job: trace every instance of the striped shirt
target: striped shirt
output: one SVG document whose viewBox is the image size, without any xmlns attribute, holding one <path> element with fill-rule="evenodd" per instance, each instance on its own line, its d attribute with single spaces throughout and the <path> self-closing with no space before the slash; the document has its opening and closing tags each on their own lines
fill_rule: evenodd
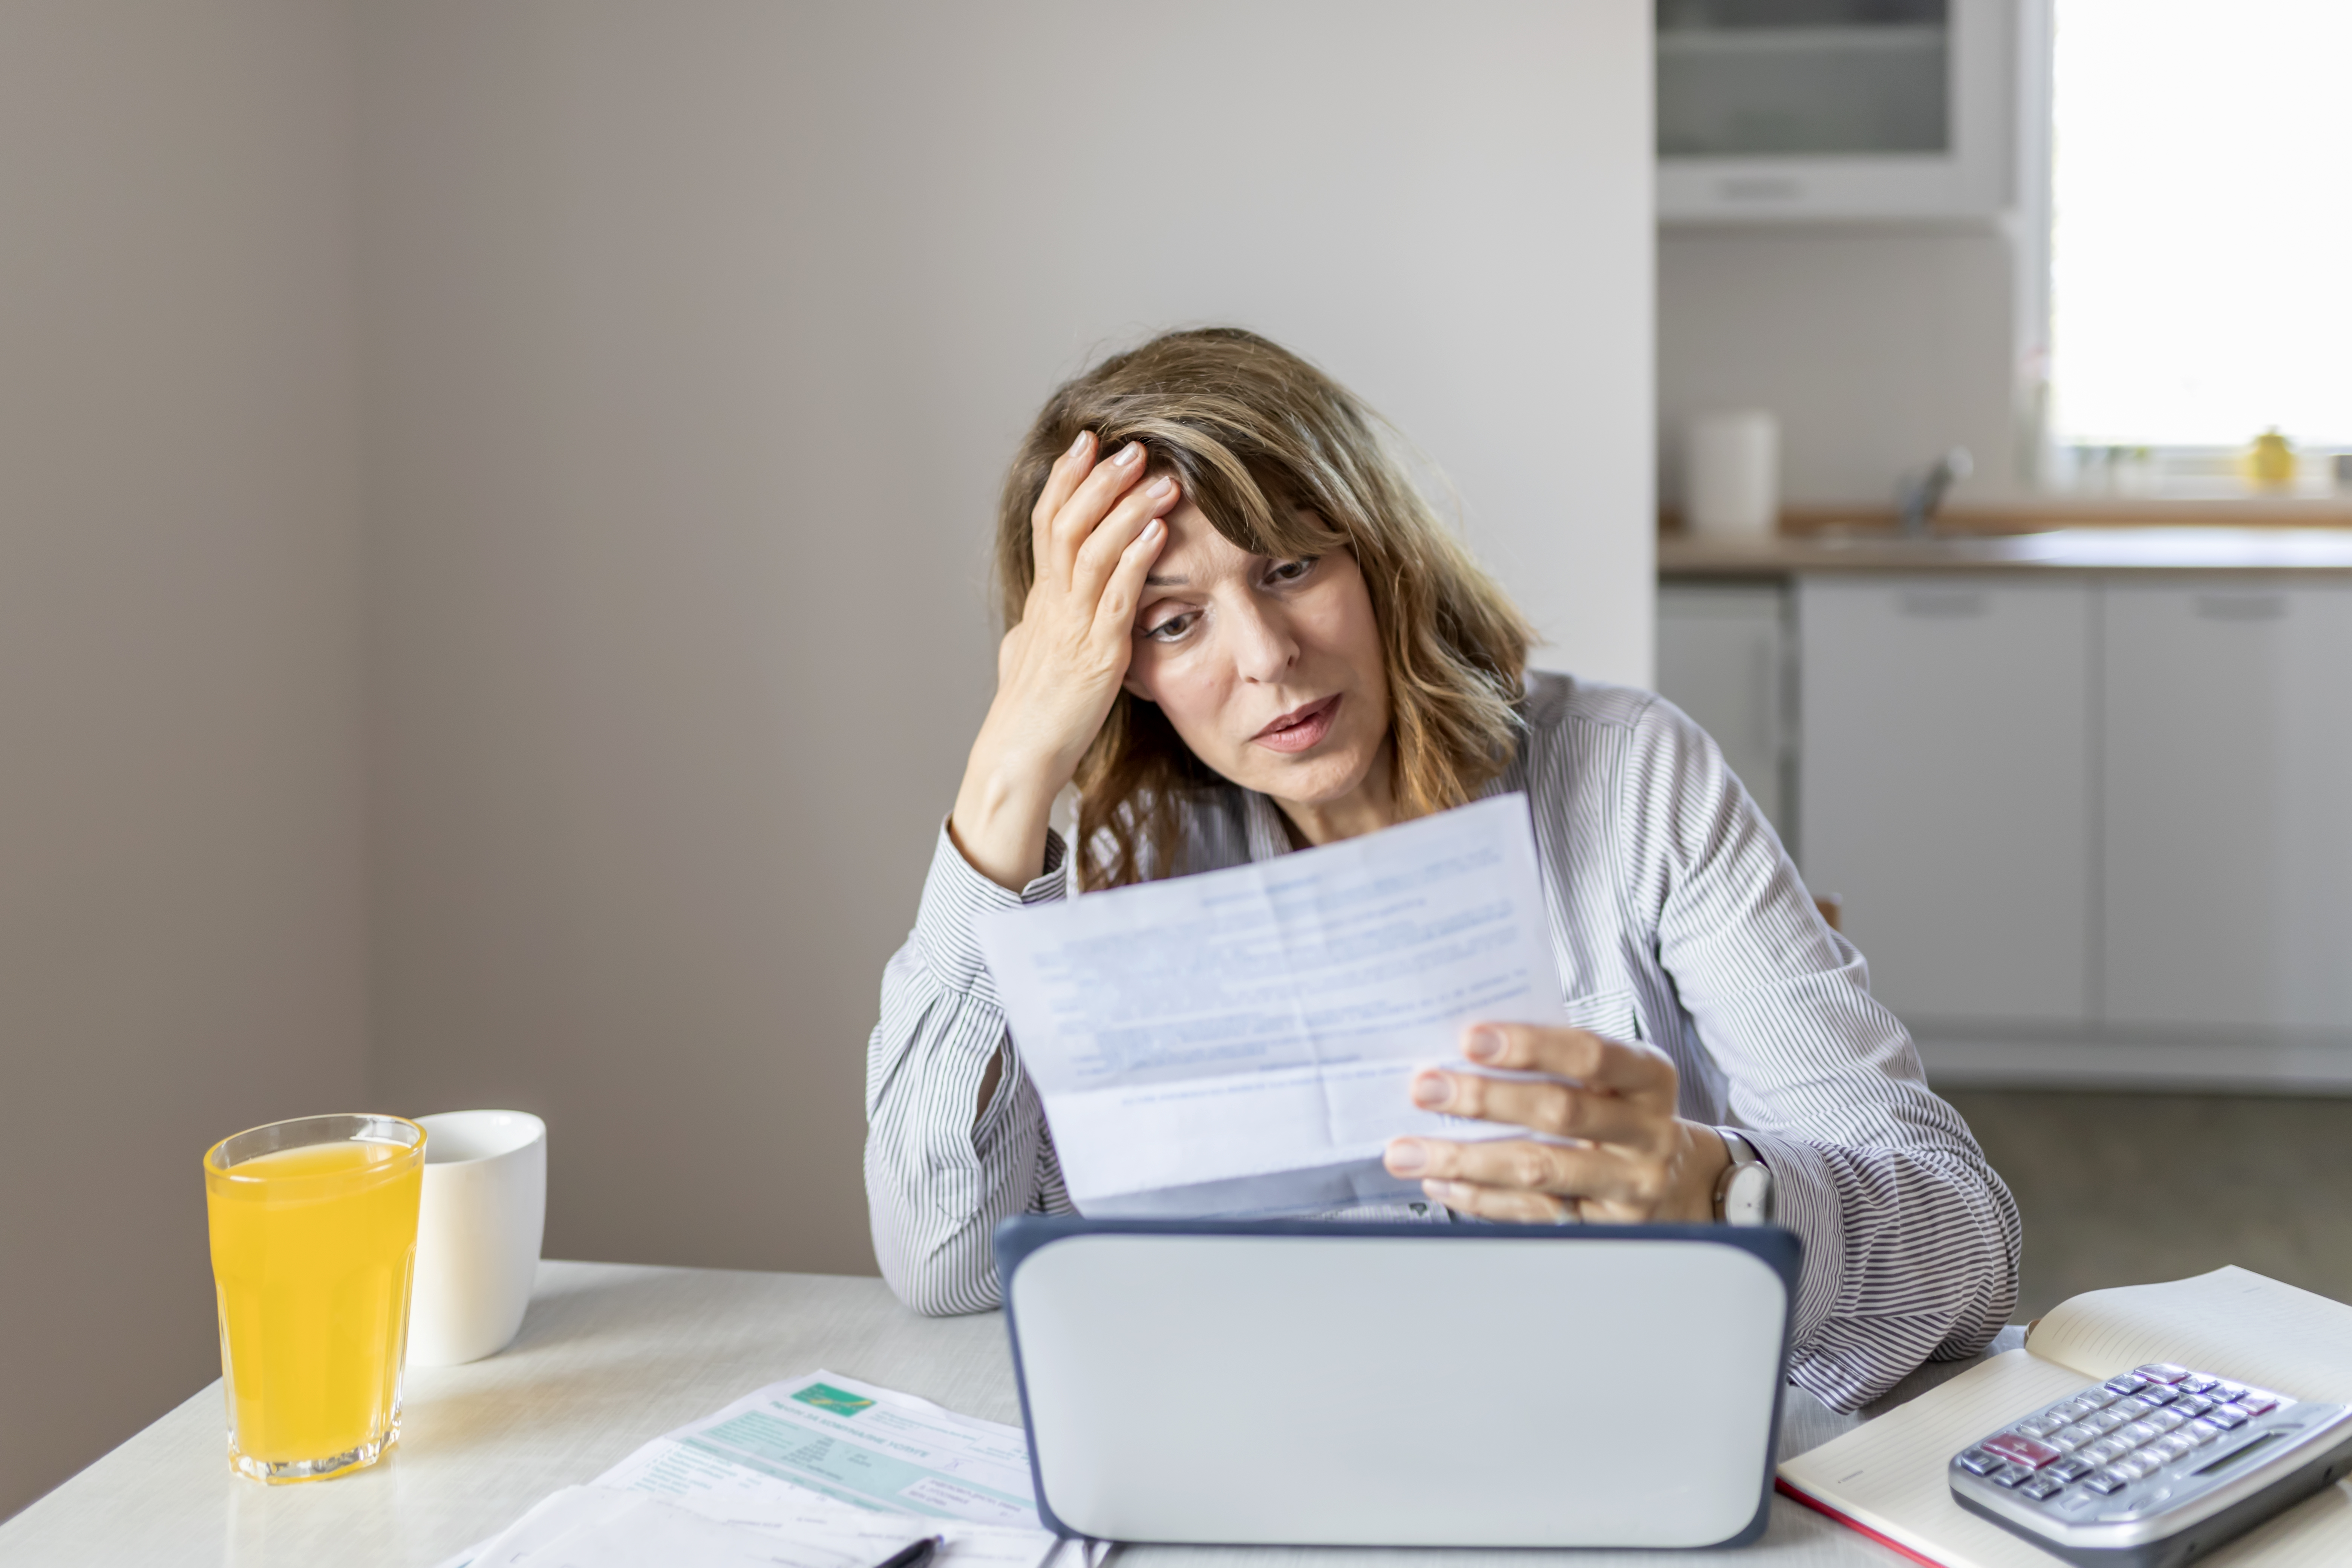
<svg viewBox="0 0 2352 1568">
<path fill-rule="evenodd" d="M 1682 1117 L 1739 1128 L 1774 1173 L 1779 1220 L 1802 1237 L 1803 1258 L 1791 1329 L 1791 1379 L 1838 1410 L 1858 1408 L 1927 1360 L 1973 1355 L 2000 1329 L 2015 1301 L 2021 1229 L 2013 1202 L 1956 1110 L 1930 1091 L 1906 1028 L 1870 994 L 1862 955 L 1822 920 L 1781 846 L 1709 738 L 1675 707 L 1649 693 L 1531 672 L 1519 754 L 1484 793 L 1524 792 L 1529 800 L 1568 1022 L 1613 1039 L 1650 1041 L 1675 1064 Z M 903 1301 L 927 1314 L 984 1310 L 1000 1303 L 990 1235 L 1011 1214 L 1073 1212 L 1036 1090 L 1024 1073 L 972 930 L 980 912 L 1064 898 L 1063 840 L 1050 834 L 1045 872 L 1016 895 L 974 871 L 941 830 L 912 935 L 887 966 L 867 1064 L 866 1174 L 874 1241 L 884 1275 Z M 1224 784 L 1195 797 L 1187 818 L 1187 864 L 1204 870 L 1273 858 L 1291 848 L 1277 808 L 1265 796 Z M 1003 1082 L 976 1117 L 990 1063 L 1003 1058 Z M 1349 1217 L 1410 1217 L 1401 1206 Z"/>
</svg>

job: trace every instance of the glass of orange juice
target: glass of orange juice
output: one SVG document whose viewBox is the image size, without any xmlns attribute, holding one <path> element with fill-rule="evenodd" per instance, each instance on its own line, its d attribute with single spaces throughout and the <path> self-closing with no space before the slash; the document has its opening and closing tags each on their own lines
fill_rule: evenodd
<svg viewBox="0 0 2352 1568">
<path fill-rule="evenodd" d="M 245 1476 L 273 1484 L 321 1479 L 373 1464 L 396 1440 L 425 1140 L 425 1130 L 413 1121 L 390 1116 L 331 1115 L 278 1122 L 236 1134 L 206 1152 L 205 1166 L 231 1464 Z"/>
</svg>

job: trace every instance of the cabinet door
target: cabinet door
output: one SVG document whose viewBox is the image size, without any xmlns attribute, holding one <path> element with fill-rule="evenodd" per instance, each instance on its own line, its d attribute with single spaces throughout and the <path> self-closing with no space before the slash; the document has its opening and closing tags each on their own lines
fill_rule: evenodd
<svg viewBox="0 0 2352 1568">
<path fill-rule="evenodd" d="M 1814 889 L 1843 896 L 1845 930 L 1868 958 L 1874 991 L 1905 1019 L 2082 1024 L 2089 1018 L 2091 586 L 1941 577 L 1808 578 L 1800 583 L 1801 689 L 1799 811 L 1805 877 Z"/>
<path fill-rule="evenodd" d="M 2251 1025 L 2297 1029 L 2352 1030 L 2352 587 L 2240 584 L 2205 581 L 2168 586 L 2110 586 L 2105 601 L 2105 1020 L 2118 1025 Z"/>
<path fill-rule="evenodd" d="M 1781 781 L 1788 739 L 1783 721 L 1786 638 L 1784 589 L 1774 585 L 1669 585 L 1658 594 L 1657 689 L 1710 734 L 1765 816 L 1789 838 Z"/>
</svg>

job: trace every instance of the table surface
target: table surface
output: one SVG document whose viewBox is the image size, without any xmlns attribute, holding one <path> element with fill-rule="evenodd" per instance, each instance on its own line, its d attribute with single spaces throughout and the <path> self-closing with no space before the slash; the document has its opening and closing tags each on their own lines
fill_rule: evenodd
<svg viewBox="0 0 2352 1568">
<path fill-rule="evenodd" d="M 234 1477 L 226 1459 L 219 1384 L 209 1386 L 0 1527 L 0 1564 L 194 1564 L 426 1568 L 499 1530 L 555 1489 L 589 1480 L 645 1442 L 770 1383 L 823 1367 L 930 1399 L 950 1409 L 1017 1426 L 1021 1416 L 1001 1314 L 926 1320 L 899 1306 L 879 1279 L 546 1261 L 520 1335 L 506 1352 L 471 1365 L 408 1373 L 402 1440 L 388 1459 L 367 1470 L 318 1484 L 269 1488 Z M 1767 1536 L 1745 1551 L 1684 1554 L 1684 1560 L 1782 1565 L 1895 1564 L 1896 1554 L 1777 1496 Z M 1369 1550 L 1130 1547 L 1117 1555 L 1119 1566 L 1399 1563 L 1408 1553 Z M 1785 1402 L 1781 1457 L 1804 1451 L 1858 1424 L 1791 1388 Z M 1513 1564 L 1549 1556 L 1585 1568 L 1661 1563 L 1658 1552 L 1518 1553 Z M 1896 1404 L 1965 1368 L 1966 1363 L 1926 1367 L 1883 1404 Z M 1412 1562 L 1495 1562 L 1491 1552 L 1414 1551 Z"/>
<path fill-rule="evenodd" d="M 2341 584 L 2352 572 L 2352 529 L 2146 527 L 2142 528 L 2067 528 L 2020 534 L 1948 533 L 1910 540 L 1891 532 L 1779 534 L 1731 540 L 1667 533 L 1658 539 L 1658 573 L 1668 579 L 1768 578 L 1822 574 L 1967 574 L 2033 576 L 2080 574 L 2142 578 L 2183 574 L 2232 579 L 2277 576 Z"/>
</svg>

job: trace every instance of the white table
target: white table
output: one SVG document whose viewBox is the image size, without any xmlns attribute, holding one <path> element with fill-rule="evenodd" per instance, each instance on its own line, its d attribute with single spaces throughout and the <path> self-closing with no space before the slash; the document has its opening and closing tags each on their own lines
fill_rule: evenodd
<svg viewBox="0 0 2352 1568">
<path fill-rule="evenodd" d="M 541 1265 L 530 1313 L 515 1345 L 483 1363 L 409 1373 L 403 1436 L 392 1458 L 367 1471 L 325 1482 L 271 1489 L 234 1477 L 225 1457 L 221 1392 L 214 1384 L 0 1527 L 0 1564 L 234 1565 L 237 1568 L 426 1568 L 501 1528 L 552 1489 L 590 1479 L 644 1442 L 770 1382 L 823 1367 L 931 1399 L 950 1409 L 1015 1426 L 1021 1421 L 1001 1315 L 931 1321 L 907 1310 L 874 1279 L 551 1262 Z M 1896 1564 L 1896 1555 L 1779 1497 L 1769 1531 L 1755 1548 L 1673 1559 L 1777 1565 Z M 1408 1553 L 1355 1550 L 1128 1548 L 1115 1561 L 1123 1568 L 1150 1564 L 1399 1563 Z M 1792 1388 L 1786 1402 L 1781 1453 L 1800 1453 L 1855 1425 Z M 1662 1564 L 1658 1553 L 1414 1552 L 1412 1561 L 1522 1564 L 1542 1556 L 1582 1568 Z M 1917 1394 L 1968 1363 L 1926 1369 L 1888 1403 Z"/>
</svg>

